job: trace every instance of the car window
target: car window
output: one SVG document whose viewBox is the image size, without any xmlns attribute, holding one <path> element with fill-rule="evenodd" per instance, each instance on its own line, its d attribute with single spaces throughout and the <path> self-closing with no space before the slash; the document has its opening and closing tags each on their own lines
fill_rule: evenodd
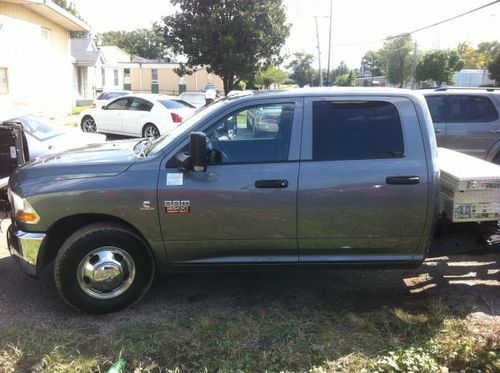
<svg viewBox="0 0 500 373">
<path fill-rule="evenodd" d="M 114 101 L 107 105 L 106 109 L 109 110 L 128 110 L 127 106 L 128 104 L 129 98 L 121 98 L 123 99 L 118 99 Z"/>
<path fill-rule="evenodd" d="M 109 93 L 104 93 L 100 95 L 97 99 L 100 100 L 109 100 L 123 96 L 129 94 L 125 92 L 107 92 Z"/>
<path fill-rule="evenodd" d="M 163 99 L 165 100 L 158 100 L 165 108 L 170 109 L 184 109 L 191 106 L 187 106 L 182 100 L 167 100 Z"/>
<path fill-rule="evenodd" d="M 434 123 L 441 123 L 446 121 L 445 113 L 446 105 L 446 96 L 442 95 L 434 95 L 430 96 L 426 96 L 425 98 L 427 102 L 432 119 Z"/>
<path fill-rule="evenodd" d="M 193 105 L 186 101 L 179 99 L 175 99 L 172 101 L 174 101 L 181 104 L 182 105 L 188 108 L 196 108 Z"/>
<path fill-rule="evenodd" d="M 133 98 L 129 108 L 129 110 L 144 111 L 149 111 L 152 109 L 153 105 L 152 103 L 142 99 L 138 98 Z"/>
<path fill-rule="evenodd" d="M 466 95 L 450 95 L 449 98 L 448 122 L 488 122 L 498 120 L 498 114 L 489 98 L 484 96 Z"/>
<path fill-rule="evenodd" d="M 246 163 L 271 162 L 284 161 L 288 159 L 291 130 L 293 121 L 294 105 L 288 103 L 276 105 L 264 105 L 248 108 L 235 112 L 212 125 L 206 132 L 211 149 L 209 158 L 210 164 Z"/>
<path fill-rule="evenodd" d="M 402 156 L 404 152 L 404 146 L 402 128 L 398 112 L 394 104 L 384 101 L 357 101 L 351 102 L 333 101 L 318 101 L 313 103 L 313 159 L 318 161 L 333 160 L 346 160 L 386 158 L 394 156 Z"/>
<path fill-rule="evenodd" d="M 60 129 L 53 127 L 34 118 L 30 117 L 22 117 L 11 120 L 13 122 L 18 122 L 22 124 L 24 131 L 38 140 L 43 141 L 53 137 L 61 135 L 63 133 Z"/>
</svg>

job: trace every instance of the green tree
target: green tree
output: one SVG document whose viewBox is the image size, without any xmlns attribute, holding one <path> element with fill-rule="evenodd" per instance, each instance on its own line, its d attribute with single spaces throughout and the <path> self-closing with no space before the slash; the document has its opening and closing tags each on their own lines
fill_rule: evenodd
<svg viewBox="0 0 500 373">
<path fill-rule="evenodd" d="M 365 53 L 365 54 L 362 58 L 361 62 L 361 66 L 362 66 L 366 69 L 370 69 L 372 77 L 373 76 L 378 76 L 383 75 L 383 66 L 380 54 L 378 51 L 369 51 Z"/>
<path fill-rule="evenodd" d="M 500 51 L 499 51 L 494 58 L 492 58 L 488 65 L 489 74 L 489 78 L 493 80 L 495 80 L 496 85 L 500 87 Z"/>
<path fill-rule="evenodd" d="M 422 81 L 430 79 L 434 81 L 439 86 L 444 83 L 449 84 L 453 83 L 453 74 L 457 71 L 463 69 L 464 63 L 457 51 L 443 50 L 437 50 L 426 53 L 416 67 L 416 81 Z"/>
<path fill-rule="evenodd" d="M 222 78 L 226 94 L 237 86 L 241 80 L 247 80 L 256 75 L 259 69 L 270 64 L 277 57 L 289 34 L 289 26 L 286 22 L 286 13 L 282 0 L 171 0 L 172 4 L 181 10 L 170 16 L 163 17 L 162 21 L 155 25 L 155 30 L 164 40 L 174 53 L 183 55 L 188 59 L 176 72 L 189 74 L 197 66 L 206 66 L 208 70 L 213 72 Z"/>
<path fill-rule="evenodd" d="M 108 46 L 117 46 L 131 55 L 137 55 L 149 59 L 161 59 L 166 57 L 166 49 L 163 44 L 163 40 L 152 30 L 148 29 L 138 29 L 133 31 L 110 31 L 98 35 L 103 45 Z"/>
<path fill-rule="evenodd" d="M 337 68 L 335 68 L 333 72 L 334 82 L 336 78 L 342 75 L 349 74 L 350 70 L 343 60 L 341 61 Z"/>
<path fill-rule="evenodd" d="M 291 70 L 291 74 L 288 76 L 292 79 L 301 87 L 307 84 L 311 84 L 313 79 L 314 71 L 312 67 L 313 59 L 314 59 L 313 55 L 302 51 L 294 53 L 294 57 L 292 61 L 287 65 L 287 69 Z"/>
<path fill-rule="evenodd" d="M 259 70 L 256 77 L 256 84 L 264 88 L 265 89 L 269 89 L 272 84 L 280 84 L 284 82 L 287 77 L 286 73 L 278 68 L 272 66 L 267 67 L 267 68 Z"/>
<path fill-rule="evenodd" d="M 484 67 L 490 63 L 490 62 L 496 58 L 496 57 L 500 52 L 500 42 L 498 41 L 492 41 L 488 42 L 482 42 L 478 44 L 478 46 L 477 50 L 481 53 L 482 53 L 485 59 L 485 63 L 483 67 Z"/>
<path fill-rule="evenodd" d="M 82 20 L 84 19 L 82 17 L 76 8 L 74 2 L 66 0 L 53 0 L 51 1 L 71 14 Z"/>
<path fill-rule="evenodd" d="M 337 77 L 335 81 L 334 85 L 339 86 L 354 86 L 356 82 L 356 80 L 358 76 L 358 71 L 355 69 L 348 71 L 348 73 L 345 73 L 338 76 Z"/>
<path fill-rule="evenodd" d="M 380 51 L 381 60 L 384 66 L 387 80 L 393 84 L 398 84 L 401 88 L 406 83 L 410 81 L 412 74 L 412 64 L 414 44 L 410 35 L 403 35 L 401 36 L 394 37 L 385 42 L 383 47 Z"/>
<path fill-rule="evenodd" d="M 472 69 L 481 69 L 485 67 L 486 63 L 486 55 L 478 49 L 474 48 L 471 44 L 467 42 L 462 42 L 464 43 L 460 43 L 457 49 L 459 55 L 464 62 L 463 68 Z"/>
</svg>

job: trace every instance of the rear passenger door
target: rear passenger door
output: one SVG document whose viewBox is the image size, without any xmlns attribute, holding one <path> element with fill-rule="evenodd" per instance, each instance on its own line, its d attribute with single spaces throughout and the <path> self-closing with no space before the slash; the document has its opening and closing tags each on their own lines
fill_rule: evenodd
<svg viewBox="0 0 500 373">
<path fill-rule="evenodd" d="M 485 95 L 448 95 L 447 123 L 445 147 L 451 149 L 484 159 L 487 155 L 489 150 L 496 142 L 500 140 L 500 121 L 498 113 L 490 98 Z"/>
<path fill-rule="evenodd" d="M 142 136 L 142 126 L 146 123 L 148 114 L 154 105 L 150 102 L 141 98 L 134 97 L 130 98 L 131 102 L 129 106 L 128 111 L 124 114 L 122 122 L 122 131 L 127 134 L 134 136 Z M 155 124 L 158 126 L 158 123 Z"/>
<path fill-rule="evenodd" d="M 379 98 L 361 97 L 336 98 L 325 97 L 307 99 L 305 104 L 303 146 L 299 177 L 298 212 L 298 233 L 299 259 L 300 263 L 321 262 L 395 261 L 411 260 L 419 244 L 426 220 L 428 188 L 427 168 L 421 132 L 413 103 L 408 98 L 384 97 Z"/>
</svg>

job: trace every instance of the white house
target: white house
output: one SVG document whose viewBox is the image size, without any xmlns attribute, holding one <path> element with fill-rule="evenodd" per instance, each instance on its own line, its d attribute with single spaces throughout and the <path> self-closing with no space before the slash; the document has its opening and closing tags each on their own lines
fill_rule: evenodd
<svg viewBox="0 0 500 373">
<path fill-rule="evenodd" d="M 38 0 L 0 0 L 0 108 L 4 106 L 12 106 L 32 112 L 36 111 L 54 114 L 64 114 L 71 111 L 73 103 L 73 97 L 72 60 L 70 48 L 70 32 L 88 32 L 89 28 L 86 24 L 50 1 Z"/>
</svg>

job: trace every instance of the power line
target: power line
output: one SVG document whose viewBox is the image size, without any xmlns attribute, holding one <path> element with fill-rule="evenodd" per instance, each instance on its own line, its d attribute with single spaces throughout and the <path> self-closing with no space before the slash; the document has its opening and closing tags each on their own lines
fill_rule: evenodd
<svg viewBox="0 0 500 373">
<path fill-rule="evenodd" d="M 463 13 L 457 15 L 435 23 L 414 30 L 409 32 L 403 33 L 397 35 L 375 40 L 356 43 L 332 44 L 337 47 L 350 46 L 357 46 L 390 40 L 398 37 L 410 35 L 445 23 L 462 17 L 483 9 L 493 5 L 500 2 L 500 0 L 496 0 L 491 2 Z"/>
</svg>

